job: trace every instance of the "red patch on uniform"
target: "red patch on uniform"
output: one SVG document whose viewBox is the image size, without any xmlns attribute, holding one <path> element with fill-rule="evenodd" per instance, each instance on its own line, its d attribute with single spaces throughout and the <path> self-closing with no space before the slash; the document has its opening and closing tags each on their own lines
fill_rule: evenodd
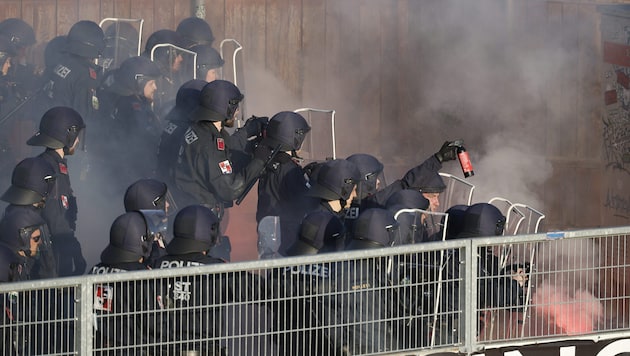
<svg viewBox="0 0 630 356">
<path fill-rule="evenodd" d="M 93 68 L 89 68 L 89 73 L 91 78 L 95 80 L 97 79 L 97 73 Z"/>
<path fill-rule="evenodd" d="M 224 139 L 222 138 L 217 138 L 217 148 L 218 150 L 223 151 L 225 150 L 225 146 Z"/>
<path fill-rule="evenodd" d="M 69 208 L 69 204 L 68 197 L 64 195 L 61 195 L 60 198 L 62 205 L 64 209 L 68 209 Z"/>
<path fill-rule="evenodd" d="M 219 162 L 219 166 L 223 174 L 230 174 L 232 173 L 232 169 L 231 164 L 229 160 L 224 160 L 226 161 Z"/>
<path fill-rule="evenodd" d="M 60 161 L 59 166 L 60 173 L 67 175 L 68 173 L 67 167 L 63 162 L 62 164 Z"/>
<path fill-rule="evenodd" d="M 132 107 L 135 111 L 139 111 L 141 108 L 141 104 L 138 102 L 134 102 L 132 103 Z"/>
</svg>

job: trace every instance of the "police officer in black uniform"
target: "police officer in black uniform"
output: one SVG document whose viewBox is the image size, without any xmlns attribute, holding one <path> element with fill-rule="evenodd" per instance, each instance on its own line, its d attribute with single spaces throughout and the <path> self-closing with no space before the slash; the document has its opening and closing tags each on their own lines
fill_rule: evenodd
<svg viewBox="0 0 630 356">
<path fill-rule="evenodd" d="M 79 142 L 79 135 L 85 126 L 82 116 L 75 110 L 68 107 L 52 107 L 41 118 L 38 132 L 27 141 L 30 146 L 45 146 L 45 151 L 38 156 L 46 160 L 55 171 L 55 185 L 53 190 L 49 192 L 43 212 L 43 216 L 47 223 L 50 230 L 54 253 L 56 257 L 59 276 L 81 275 L 85 272 L 86 262 L 81 251 L 81 245 L 75 236 L 76 222 L 78 210 L 76 199 L 71 186 L 66 156 L 74 154 Z"/>
<path fill-rule="evenodd" d="M 85 119 L 94 117 L 99 109 L 99 102 L 96 92 L 99 84 L 102 71 L 94 64 L 94 60 L 100 56 L 105 46 L 103 31 L 94 21 L 83 20 L 74 24 L 70 29 L 66 37 L 66 43 L 62 54 L 54 65 L 48 79 L 50 80 L 45 89 L 47 95 L 51 101 L 51 106 L 64 106 L 73 108 Z"/>
<path fill-rule="evenodd" d="M 13 86 L 8 75 L 11 64 L 11 56 L 16 53 L 13 45 L 7 37 L 0 35 L 0 120 L 4 118 L 7 113 L 16 105 L 13 93 Z M 11 167 L 15 164 L 16 158 L 16 153 L 13 148 L 11 139 L 12 127 L 5 122 L 0 122 L 0 126 L 2 130 L 0 134 L 0 184 L 5 182 L 9 179 L 8 173 Z"/>
<path fill-rule="evenodd" d="M 162 29 L 152 33 L 148 38 L 146 42 L 145 49 L 142 55 L 154 61 L 158 66 L 162 75 L 157 84 L 158 90 L 155 96 L 154 103 L 154 110 L 159 117 L 163 117 L 172 108 L 176 95 L 177 91 L 182 84 L 192 78 L 192 71 L 190 78 L 186 78 L 182 77 L 181 73 L 184 68 L 184 59 L 181 51 L 174 47 L 183 48 L 183 41 L 180 35 L 175 31 L 168 29 Z"/>
<path fill-rule="evenodd" d="M 167 216 L 169 215 L 169 211 L 170 205 L 168 197 L 168 188 L 165 182 L 150 178 L 142 178 L 131 184 L 127 189 L 124 195 L 124 206 L 126 212 L 150 210 L 159 210 L 164 212 L 165 223 L 168 224 Z M 150 255 L 147 259 L 147 265 L 152 265 L 155 260 L 167 254 L 165 249 L 166 239 L 168 237 L 163 234 L 156 234 L 157 239 L 153 241 Z"/>
<path fill-rule="evenodd" d="M 185 133 L 191 122 L 189 115 L 199 104 L 201 91 L 207 82 L 200 79 L 195 79 L 187 82 L 182 85 L 177 92 L 175 105 L 163 119 L 165 125 L 160 138 L 157 160 L 156 177 L 164 181 L 170 186 L 174 186 L 174 180 L 173 180 L 179 149 Z M 178 200 L 176 196 L 175 200 Z"/>
<path fill-rule="evenodd" d="M 278 252 L 282 255 L 286 255 L 286 250 L 297 240 L 299 226 L 306 213 L 314 209 L 316 202 L 313 198 L 306 196 L 309 186 L 301 166 L 295 161 L 299 159 L 297 153 L 311 128 L 306 121 L 300 114 L 288 111 L 278 113 L 271 118 L 266 129 L 266 135 L 259 145 L 265 145 L 271 149 L 279 151 L 267 166 L 258 183 L 258 202 L 256 214 L 257 223 L 266 216 L 280 216 L 281 242 Z"/>
<path fill-rule="evenodd" d="M 4 215 L 0 221 L 0 242 L 10 248 L 15 254 L 21 258 L 22 274 L 25 280 L 32 280 L 32 268 L 38 256 L 40 247 L 48 239 L 47 235 L 48 231 L 45 220 L 36 211 L 25 209 L 17 209 Z"/>
<path fill-rule="evenodd" d="M 128 22 L 120 21 L 115 21 L 105 28 L 104 33 L 105 46 L 102 57 L 98 61 L 104 72 L 118 68 L 124 60 L 138 55 L 139 35 L 138 30 Z"/>
<path fill-rule="evenodd" d="M 225 324 L 221 324 L 223 308 L 219 306 L 227 301 L 227 294 L 225 282 L 218 274 L 208 276 L 184 276 L 162 283 L 163 288 L 162 297 L 167 306 L 171 308 L 169 322 L 165 322 L 161 342 L 165 344 L 170 343 L 168 352 L 185 355 L 185 351 L 196 351 L 203 355 L 222 355 L 221 346 L 218 342 L 209 340 L 215 338 L 225 331 Z M 219 221 L 215 214 L 208 208 L 200 205 L 190 205 L 180 210 L 175 218 L 173 230 L 174 236 L 171 242 L 166 247 L 168 254 L 154 262 L 153 268 L 174 268 L 222 263 L 222 260 L 210 256 L 208 252 L 217 241 L 219 233 Z M 193 307 L 193 313 L 185 310 Z"/>
<path fill-rule="evenodd" d="M 123 182 L 121 189 L 125 188 L 134 181 L 143 177 L 152 176 L 156 165 L 156 153 L 158 146 L 158 142 L 162 128 L 160 121 L 153 111 L 152 105 L 157 88 L 156 83 L 161 75 L 158 66 L 147 58 L 138 55 L 125 60 L 113 75 L 113 83 L 107 90 L 114 93 L 115 101 L 111 110 L 111 120 L 103 123 L 106 134 L 100 133 L 106 141 L 99 144 L 99 149 L 105 152 L 105 157 L 112 157 L 117 155 L 119 148 L 110 142 L 134 142 L 125 146 L 126 159 L 112 160 L 106 160 L 105 164 L 108 168 L 114 182 Z"/>
<path fill-rule="evenodd" d="M 94 310 L 97 316 L 95 342 L 96 354 L 119 355 L 140 355 L 151 354 L 148 343 L 154 341 L 154 337 L 160 332 L 153 327 L 158 327 L 153 320 L 149 321 L 149 314 L 140 312 L 156 309 L 157 305 L 153 304 L 155 293 L 154 285 L 145 281 L 140 280 L 133 282 L 126 282 L 103 284 L 95 286 L 95 297 Z M 141 212 L 134 211 L 118 216 L 111 225 L 109 245 L 101 252 L 101 262 L 93 267 L 88 274 L 104 274 L 146 270 L 151 268 L 145 264 L 151 250 L 152 243 L 161 228 L 152 229 L 147 222 L 150 217 Z M 120 347 L 118 351 L 97 349 Z"/>
<path fill-rule="evenodd" d="M 230 137 L 223 125 L 229 125 L 237 114 L 238 106 L 243 96 L 236 86 L 225 80 L 216 80 L 205 85 L 201 93 L 200 105 L 191 114 L 192 123 L 185 133 L 181 146 L 175 173 L 176 186 L 184 193 L 188 202 L 180 205 L 201 204 L 210 207 L 221 220 L 224 208 L 229 207 L 260 174 L 272 152 L 265 145 L 260 145 L 256 150 L 254 158 L 240 168 L 233 165 L 231 152 L 233 143 L 246 144 L 248 140 L 239 138 L 259 135 L 267 122 L 267 118 L 253 118 L 248 120 L 244 127 Z"/>
</svg>

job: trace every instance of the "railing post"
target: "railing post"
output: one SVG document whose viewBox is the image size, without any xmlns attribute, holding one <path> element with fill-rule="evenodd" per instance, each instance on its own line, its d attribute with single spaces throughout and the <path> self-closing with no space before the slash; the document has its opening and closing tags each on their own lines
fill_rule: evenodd
<svg viewBox="0 0 630 356">
<path fill-rule="evenodd" d="M 92 355 L 93 339 L 93 335 L 94 315 L 92 310 L 93 302 L 93 281 L 89 276 L 81 282 L 79 289 L 80 289 L 79 298 L 76 299 L 78 314 L 77 312 L 78 324 L 78 355 Z"/>
</svg>

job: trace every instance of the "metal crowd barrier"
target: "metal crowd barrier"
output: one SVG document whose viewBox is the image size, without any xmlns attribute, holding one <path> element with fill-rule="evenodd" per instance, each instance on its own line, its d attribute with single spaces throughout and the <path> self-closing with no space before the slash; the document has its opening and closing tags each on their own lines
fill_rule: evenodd
<svg viewBox="0 0 630 356">
<path fill-rule="evenodd" d="M 599 340 L 629 334 L 630 270 L 628 259 L 630 227 L 459 240 L 279 259 L 43 280 L 0 285 L 4 311 L 0 333 L 3 355 L 297 355 L 380 354 L 427 355 L 439 352 L 469 354 L 509 345 L 552 342 L 569 338 Z M 511 245 L 509 256 L 499 256 L 507 244 Z"/>
</svg>

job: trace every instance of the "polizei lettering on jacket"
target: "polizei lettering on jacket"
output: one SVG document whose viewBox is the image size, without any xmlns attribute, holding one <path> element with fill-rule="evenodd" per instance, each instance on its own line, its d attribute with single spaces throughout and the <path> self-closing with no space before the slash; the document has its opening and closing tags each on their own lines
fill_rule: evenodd
<svg viewBox="0 0 630 356">
<path fill-rule="evenodd" d="M 322 278 L 329 278 L 329 269 L 327 266 L 317 265 L 303 265 L 299 266 L 291 266 L 285 267 L 284 271 L 285 273 L 289 272 L 292 274 L 299 274 L 316 276 Z"/>
</svg>

